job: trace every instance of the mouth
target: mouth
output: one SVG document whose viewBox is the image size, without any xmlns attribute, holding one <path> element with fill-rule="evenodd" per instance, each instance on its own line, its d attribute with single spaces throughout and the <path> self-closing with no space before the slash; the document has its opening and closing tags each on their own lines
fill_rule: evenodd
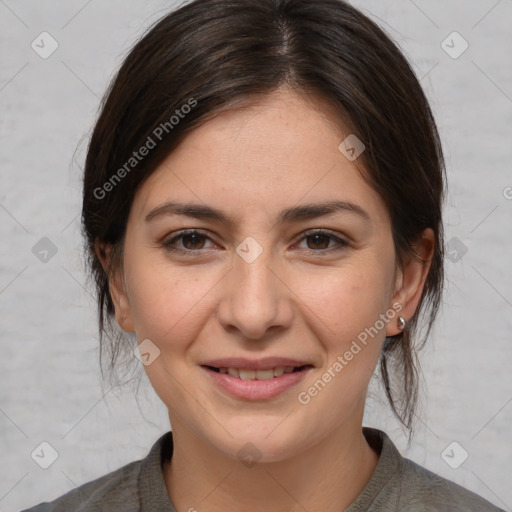
<svg viewBox="0 0 512 512">
<path fill-rule="evenodd" d="M 304 361 L 275 357 L 256 360 L 252 360 L 244 358 L 230 358 L 208 361 L 200 366 L 216 389 L 238 399 L 252 401 L 269 400 L 298 385 L 315 366 Z"/>
<path fill-rule="evenodd" d="M 246 368 L 222 367 L 217 367 L 208 365 L 204 365 L 205 368 L 211 371 L 243 380 L 254 380 L 263 381 L 278 378 L 286 374 L 301 372 L 314 366 L 308 364 L 307 365 L 295 366 L 278 366 L 266 369 L 260 369 L 258 370 Z"/>
</svg>

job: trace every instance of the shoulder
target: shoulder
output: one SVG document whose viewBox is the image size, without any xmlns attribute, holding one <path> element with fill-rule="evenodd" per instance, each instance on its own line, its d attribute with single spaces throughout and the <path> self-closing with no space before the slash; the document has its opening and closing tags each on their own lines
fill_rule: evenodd
<svg viewBox="0 0 512 512">
<path fill-rule="evenodd" d="M 403 457 L 386 433 L 376 429 L 365 428 L 364 432 L 369 443 L 380 453 L 379 462 L 368 487 L 373 490 L 372 503 L 368 510 L 374 511 L 438 512 L 505 512 L 473 492 L 451 481 L 440 476 L 409 459 Z"/>
<path fill-rule="evenodd" d="M 425 512 L 443 511 L 458 512 L 504 512 L 475 493 L 453 482 L 438 475 L 408 459 L 403 458 L 401 468 L 401 484 L 403 504 L 409 510 L 421 510 Z"/>
<path fill-rule="evenodd" d="M 114 471 L 80 486 L 51 502 L 45 502 L 21 512 L 96 512 L 100 510 L 112 512 L 133 512 L 140 511 L 140 499 L 138 495 L 138 478 L 143 461 L 134 461 Z"/>
<path fill-rule="evenodd" d="M 143 510 L 168 510 L 175 512 L 169 501 L 162 474 L 162 463 L 172 455 L 173 447 L 172 431 L 161 436 L 153 445 L 145 458 L 129 463 L 116 470 L 80 486 L 51 502 L 45 502 L 21 512 L 139 512 Z"/>
</svg>

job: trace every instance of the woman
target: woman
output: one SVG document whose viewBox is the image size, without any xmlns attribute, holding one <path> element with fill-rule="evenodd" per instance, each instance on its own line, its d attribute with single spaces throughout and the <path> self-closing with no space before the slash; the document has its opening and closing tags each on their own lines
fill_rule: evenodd
<svg viewBox="0 0 512 512">
<path fill-rule="evenodd" d="M 120 353 L 131 350 L 117 329 L 136 335 L 140 359 L 155 391 L 168 408 L 172 430 L 156 441 L 145 460 L 136 461 L 31 511 L 219 511 L 242 509 L 250 511 L 497 511 L 496 506 L 402 457 L 384 431 L 362 427 L 367 386 L 378 365 L 392 409 L 406 427 L 411 428 L 416 399 L 416 350 L 425 342 L 440 304 L 443 282 L 443 234 L 441 213 L 444 191 L 443 155 L 432 113 L 414 73 L 396 46 L 373 22 L 341 0 L 195 0 L 161 19 L 130 52 L 108 91 L 88 149 L 84 178 L 83 225 L 91 272 L 97 285 L 100 335 L 113 364 Z M 423 338 L 417 339 L 421 318 L 428 324 Z"/>
</svg>

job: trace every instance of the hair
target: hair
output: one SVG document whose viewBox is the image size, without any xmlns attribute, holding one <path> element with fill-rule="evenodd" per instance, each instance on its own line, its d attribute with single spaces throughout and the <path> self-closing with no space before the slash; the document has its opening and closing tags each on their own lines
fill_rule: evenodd
<svg viewBox="0 0 512 512">
<path fill-rule="evenodd" d="M 120 268 L 127 218 L 137 189 L 190 132 L 225 109 L 271 93 L 282 86 L 323 99 L 344 115 L 340 119 L 367 147 L 357 161 L 363 165 L 362 177 L 380 194 L 389 212 L 397 261 L 401 265 L 406 257 L 418 257 L 415 245 L 425 228 L 432 228 L 435 238 L 434 253 L 418 307 L 400 334 L 385 338 L 379 368 L 386 394 L 395 415 L 410 432 L 417 400 L 418 377 L 417 352 L 427 340 L 440 305 L 444 280 L 442 207 L 445 191 L 445 170 L 442 149 L 434 118 L 423 90 L 410 65 L 395 43 L 377 24 L 343 0 L 195 0 L 167 14 L 146 31 L 129 52 L 110 84 L 100 106 L 100 112 L 89 142 L 84 172 L 82 223 L 89 274 L 96 288 L 99 317 L 100 359 L 103 374 L 102 353 L 109 352 L 108 370 L 112 377 L 120 355 L 133 350 L 114 321 L 114 308 L 108 282 L 110 272 Z M 109 268 L 105 271 L 95 249 L 97 241 L 112 248 Z M 151 145 L 144 158 L 135 157 L 134 152 Z M 426 320 L 423 335 L 419 335 L 419 318 Z"/>
</svg>

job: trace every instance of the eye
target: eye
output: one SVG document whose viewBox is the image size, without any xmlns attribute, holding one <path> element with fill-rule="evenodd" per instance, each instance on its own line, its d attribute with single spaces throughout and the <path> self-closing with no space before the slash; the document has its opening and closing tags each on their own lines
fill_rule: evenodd
<svg viewBox="0 0 512 512">
<path fill-rule="evenodd" d="M 205 247 L 205 242 L 208 240 L 212 241 L 208 236 L 196 230 L 189 230 L 187 231 L 182 231 L 175 236 L 163 242 L 162 245 L 166 250 L 183 253 L 199 252 L 210 247 Z"/>
<path fill-rule="evenodd" d="M 178 233 L 174 236 L 162 242 L 162 246 L 168 251 L 189 255 L 213 248 L 215 245 L 209 236 L 197 230 L 186 230 Z M 318 253 L 328 252 L 342 250 L 350 245 L 348 242 L 330 232 L 322 230 L 313 230 L 305 233 L 296 245 L 298 246 L 305 241 L 307 246 L 306 248 L 309 252 Z M 208 241 L 212 242 L 212 246 L 207 246 Z"/>
<path fill-rule="evenodd" d="M 329 232 L 320 230 L 306 232 L 300 241 L 306 241 L 307 249 L 312 252 L 319 252 L 335 250 L 341 250 L 349 246 L 348 242 Z"/>
</svg>

